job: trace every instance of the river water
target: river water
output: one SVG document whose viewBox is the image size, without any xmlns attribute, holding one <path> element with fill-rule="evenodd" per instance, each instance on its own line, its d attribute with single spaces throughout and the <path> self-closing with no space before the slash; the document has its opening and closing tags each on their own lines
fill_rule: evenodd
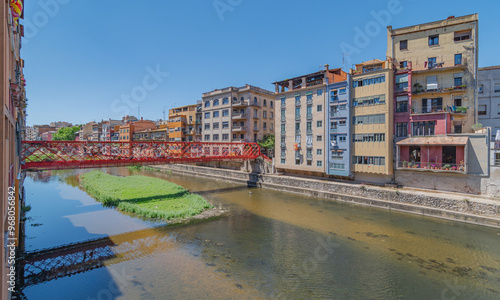
<svg viewBox="0 0 500 300">
<path fill-rule="evenodd" d="M 23 291 L 27 299 L 303 299 L 500 299 L 500 229 L 495 229 L 328 201 L 304 196 L 195 177 L 175 175 L 151 171 L 132 171 L 125 168 L 114 168 L 103 170 L 118 176 L 140 174 L 162 178 L 183 186 L 201 195 L 214 205 L 230 211 L 226 216 L 185 226 L 169 226 L 165 223 L 145 220 L 104 207 L 78 188 L 78 174 L 86 171 L 65 171 L 32 173 L 25 179 L 26 201 L 32 208 L 25 223 L 27 252 L 31 252 L 89 240 L 109 237 L 113 245 L 105 247 L 113 255 L 71 276 L 63 276 L 69 267 L 57 278 L 26 286 Z M 44 261 L 36 266 L 45 271 L 65 263 L 69 265 L 76 258 L 66 252 L 57 257 Z"/>
</svg>

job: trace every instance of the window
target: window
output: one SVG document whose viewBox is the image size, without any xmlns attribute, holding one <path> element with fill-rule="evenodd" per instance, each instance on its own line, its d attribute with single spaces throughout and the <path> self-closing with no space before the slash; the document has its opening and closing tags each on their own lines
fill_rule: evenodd
<svg viewBox="0 0 500 300">
<path fill-rule="evenodd" d="M 219 134 L 214 134 L 213 137 L 213 141 L 218 141 L 219 139 Z"/>
<path fill-rule="evenodd" d="M 225 104 L 229 104 L 229 98 L 225 97 L 226 98 L 223 98 L 222 104 L 225 105 Z"/>
<path fill-rule="evenodd" d="M 432 58 L 428 58 L 427 65 L 428 63 L 428 68 L 430 69 L 436 67 L 437 64 L 436 57 L 430 57 Z"/>
<path fill-rule="evenodd" d="M 267 118 L 267 111 L 263 111 L 263 118 Z"/>
<path fill-rule="evenodd" d="M 281 109 L 281 119 L 284 121 L 286 118 L 286 110 L 285 109 Z"/>
<path fill-rule="evenodd" d="M 274 106 L 272 99 L 270 102 L 270 107 L 273 108 Z"/>
<path fill-rule="evenodd" d="M 346 142 L 346 136 L 339 136 L 339 142 Z"/>
<path fill-rule="evenodd" d="M 205 107 L 210 107 L 210 101 L 206 101 L 204 107 L 207 108 Z"/>
<path fill-rule="evenodd" d="M 286 163 L 286 159 L 285 158 L 281 158 L 281 164 L 285 164 Z"/>
<path fill-rule="evenodd" d="M 270 130 L 274 130 L 274 125 L 272 122 L 270 125 Z"/>
<path fill-rule="evenodd" d="M 296 107 L 295 112 L 296 117 L 300 118 L 300 107 Z"/>
<path fill-rule="evenodd" d="M 437 90 L 438 88 L 437 76 L 427 76 L 426 78 L 427 86 L 427 90 Z"/>
<path fill-rule="evenodd" d="M 285 124 L 281 124 L 281 133 L 284 134 L 285 132 Z"/>
<path fill-rule="evenodd" d="M 295 129 L 296 131 L 300 131 L 300 123 L 295 123 Z"/>
<path fill-rule="evenodd" d="M 229 140 L 229 134 L 222 134 L 222 140 L 225 141 Z"/>
<path fill-rule="evenodd" d="M 322 136 L 320 135 L 317 136 L 317 141 L 320 142 L 322 141 Z"/>
<path fill-rule="evenodd" d="M 465 40 L 469 40 L 471 37 L 471 30 L 467 30 L 465 31 L 458 31 L 454 33 L 454 41 L 456 42 Z"/>
<path fill-rule="evenodd" d="M 308 102 L 313 100 L 313 95 L 312 94 L 308 94 L 306 97 L 306 98 Z"/>
<path fill-rule="evenodd" d="M 351 164 L 358 165 L 376 165 L 385 166 L 385 157 L 381 157 L 363 156 L 353 156 L 353 163 Z"/>
<path fill-rule="evenodd" d="M 322 126 L 322 121 L 317 121 L 317 128 L 321 128 Z"/>
<path fill-rule="evenodd" d="M 213 99 L 213 106 L 218 106 L 219 104 L 219 99 L 215 99 L 214 101 Z"/>
<path fill-rule="evenodd" d="M 286 98 L 284 97 L 282 98 L 281 99 L 281 107 L 285 107 L 286 105 Z"/>
<path fill-rule="evenodd" d="M 318 155 L 322 155 L 322 149 L 317 149 L 316 155 L 317 154 Z"/>
<path fill-rule="evenodd" d="M 210 123 L 206 123 L 204 127 L 205 130 L 209 130 L 210 128 Z"/>
<path fill-rule="evenodd" d="M 463 83 L 462 84 L 463 73 L 455 73 L 454 76 L 454 86 L 456 86 L 457 87 L 462 85 Z"/>
<path fill-rule="evenodd" d="M 384 124 L 385 122 L 385 114 L 378 114 L 376 115 L 354 116 L 353 119 L 353 123 L 354 125 L 365 124 Z"/>
<path fill-rule="evenodd" d="M 400 68 L 402 69 L 406 69 L 408 66 L 407 61 L 403 61 L 401 62 L 400 63 Z"/>
<path fill-rule="evenodd" d="M 306 125 L 306 129 L 308 132 L 312 132 L 312 122 L 307 122 Z"/>
<path fill-rule="evenodd" d="M 494 86 L 494 93 L 500 93 L 500 83 L 495 83 Z"/>
<path fill-rule="evenodd" d="M 229 122 L 222 122 L 222 128 L 225 129 L 229 128 Z"/>
<path fill-rule="evenodd" d="M 205 141 L 210 141 L 210 135 L 205 135 L 204 138 Z"/>
<path fill-rule="evenodd" d="M 455 65 L 461 65 L 462 63 L 462 54 L 455 54 Z"/>
<path fill-rule="evenodd" d="M 408 88 L 408 74 L 404 74 L 400 75 L 397 75 L 395 76 L 396 90 L 398 92 L 406 91 Z"/>
<path fill-rule="evenodd" d="M 322 167 L 322 161 L 317 161 L 317 167 Z"/>
<path fill-rule="evenodd" d="M 322 105 L 317 105 L 317 112 L 322 112 Z"/>
<path fill-rule="evenodd" d="M 339 120 L 338 124 L 340 125 L 338 126 L 345 126 L 346 124 L 346 119 L 343 119 Z"/>
<path fill-rule="evenodd" d="M 263 124 L 263 129 L 267 129 L 267 124 L 265 121 Z"/>
<path fill-rule="evenodd" d="M 429 46 L 435 45 L 439 45 L 439 35 L 431 35 L 433 36 L 429 36 L 428 41 Z"/>
<path fill-rule="evenodd" d="M 227 109 L 223 110 L 222 111 L 222 116 L 224 116 L 222 117 L 229 116 L 229 110 Z"/>
<path fill-rule="evenodd" d="M 462 133 L 462 125 L 454 125 L 454 133 Z"/>
<path fill-rule="evenodd" d="M 300 159 L 296 159 L 295 162 L 296 165 L 300 165 Z M 296 157 L 300 155 L 297 151 L 296 153 Z"/>
<path fill-rule="evenodd" d="M 434 121 L 430 121 L 426 122 L 412 122 L 412 136 L 430 136 L 434 135 L 434 131 L 435 123 Z"/>
<path fill-rule="evenodd" d="M 219 124 L 220 123 L 217 122 L 213 123 L 213 129 L 219 129 Z"/>
<path fill-rule="evenodd" d="M 421 113 L 427 113 L 438 112 L 443 111 L 443 103 L 442 99 L 444 98 L 434 98 L 430 99 L 422 99 L 422 109 Z"/>
<path fill-rule="evenodd" d="M 323 95 L 323 91 L 324 90 L 320 89 L 318 90 L 317 91 L 317 96 L 319 96 Z"/>
<path fill-rule="evenodd" d="M 272 112 L 270 112 L 270 119 L 273 119 L 274 117 L 274 113 Z"/>
<path fill-rule="evenodd" d="M 267 106 L 267 101 L 265 98 L 263 101 L 263 106 Z"/>
<path fill-rule="evenodd" d="M 400 96 L 396 97 L 396 113 L 408 112 L 408 97 L 407 95 L 405 96 Z"/>
<path fill-rule="evenodd" d="M 408 40 L 404 40 L 400 41 L 400 50 L 407 50 L 408 48 Z"/>
<path fill-rule="evenodd" d="M 487 115 L 487 106 L 485 105 L 479 105 L 478 108 L 478 115 Z"/>
<path fill-rule="evenodd" d="M 408 135 L 408 127 L 407 123 L 396 123 L 396 136 L 399 137 L 407 137 Z"/>
<path fill-rule="evenodd" d="M 206 112 L 204 116 L 205 119 L 210 119 L 210 112 Z"/>
<path fill-rule="evenodd" d="M 300 105 L 301 103 L 300 104 L 301 97 L 299 96 L 295 96 L 295 101 L 296 105 Z"/>
<path fill-rule="evenodd" d="M 481 84 L 479 85 L 478 86 L 478 92 L 479 94 L 483 94 L 484 86 L 485 85 Z"/>
<path fill-rule="evenodd" d="M 219 111 L 215 111 L 214 110 L 213 115 L 214 118 L 219 117 Z"/>
<path fill-rule="evenodd" d="M 330 163 L 330 169 L 343 170 L 345 170 L 345 164 L 334 163 Z"/>
</svg>

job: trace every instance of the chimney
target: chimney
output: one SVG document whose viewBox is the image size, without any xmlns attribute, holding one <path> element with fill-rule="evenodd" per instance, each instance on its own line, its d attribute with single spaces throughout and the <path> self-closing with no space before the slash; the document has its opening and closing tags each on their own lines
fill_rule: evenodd
<svg viewBox="0 0 500 300">
<path fill-rule="evenodd" d="M 143 119 L 143 117 L 141 117 L 141 122 Z"/>
<path fill-rule="evenodd" d="M 325 66 L 325 70 L 328 71 L 329 69 L 329 64 L 326 64 Z"/>
<path fill-rule="evenodd" d="M 447 19 L 447 20 L 452 19 L 456 18 L 454 17 L 456 16 L 449 16 Z"/>
</svg>

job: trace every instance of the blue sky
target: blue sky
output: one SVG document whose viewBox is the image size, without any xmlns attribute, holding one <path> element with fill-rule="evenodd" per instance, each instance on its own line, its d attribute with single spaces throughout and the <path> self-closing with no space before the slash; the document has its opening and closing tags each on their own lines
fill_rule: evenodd
<svg viewBox="0 0 500 300">
<path fill-rule="evenodd" d="M 451 15 L 460 16 L 479 12 L 479 66 L 500 65 L 500 57 L 495 50 L 499 45 L 497 29 L 500 25 L 497 14 L 500 3 L 491 1 L 472 1 L 385 0 L 381 1 L 315 0 L 311 1 L 279 0 L 274 1 L 254 0 L 193 0 L 185 1 L 153 0 L 147 1 L 127 0 L 115 1 L 42 0 L 25 2 L 25 37 L 21 54 L 25 62 L 25 77 L 27 82 L 28 114 L 28 125 L 45 124 L 54 121 L 66 121 L 79 124 L 108 118 L 119 119 L 127 112 L 137 116 L 140 105 L 140 117 L 154 120 L 162 118 L 164 109 L 196 103 L 203 93 L 218 88 L 250 84 L 274 91 L 272 82 L 316 71 L 324 64 L 329 64 L 331 68 L 343 66 L 342 44 L 356 46 L 354 39 L 356 26 L 363 31 L 369 22 L 378 22 L 372 12 L 388 17 L 390 24 L 395 28 L 443 19 Z M 378 33 L 376 26 L 366 46 L 350 56 L 351 63 L 385 57 L 386 45 L 386 31 L 384 23 Z"/>
</svg>

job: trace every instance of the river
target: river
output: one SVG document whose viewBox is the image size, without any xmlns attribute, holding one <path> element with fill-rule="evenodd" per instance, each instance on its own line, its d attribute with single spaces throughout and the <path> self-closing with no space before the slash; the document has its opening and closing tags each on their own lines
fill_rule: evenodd
<svg viewBox="0 0 500 300">
<path fill-rule="evenodd" d="M 82 256 L 63 254 L 30 266 L 33 273 L 59 268 L 60 276 L 25 286 L 23 292 L 27 299 L 310 299 L 500 299 L 500 229 L 496 229 L 329 201 L 283 192 L 255 188 L 204 178 L 176 175 L 151 171 L 134 171 L 124 168 L 102 169 L 119 177 L 137 174 L 164 178 L 203 196 L 212 204 L 230 211 L 225 216 L 184 226 L 169 226 L 165 223 L 145 220 L 104 207 L 78 188 L 77 175 L 87 171 L 49 171 L 29 174 L 25 181 L 26 201 L 31 207 L 25 223 L 26 251 L 30 252 L 98 239 L 107 239 L 111 245 L 99 247 Z M 71 269 L 67 266 L 99 251 L 109 254 L 104 260 L 88 262 L 83 270 L 69 276 L 62 276 Z"/>
</svg>

